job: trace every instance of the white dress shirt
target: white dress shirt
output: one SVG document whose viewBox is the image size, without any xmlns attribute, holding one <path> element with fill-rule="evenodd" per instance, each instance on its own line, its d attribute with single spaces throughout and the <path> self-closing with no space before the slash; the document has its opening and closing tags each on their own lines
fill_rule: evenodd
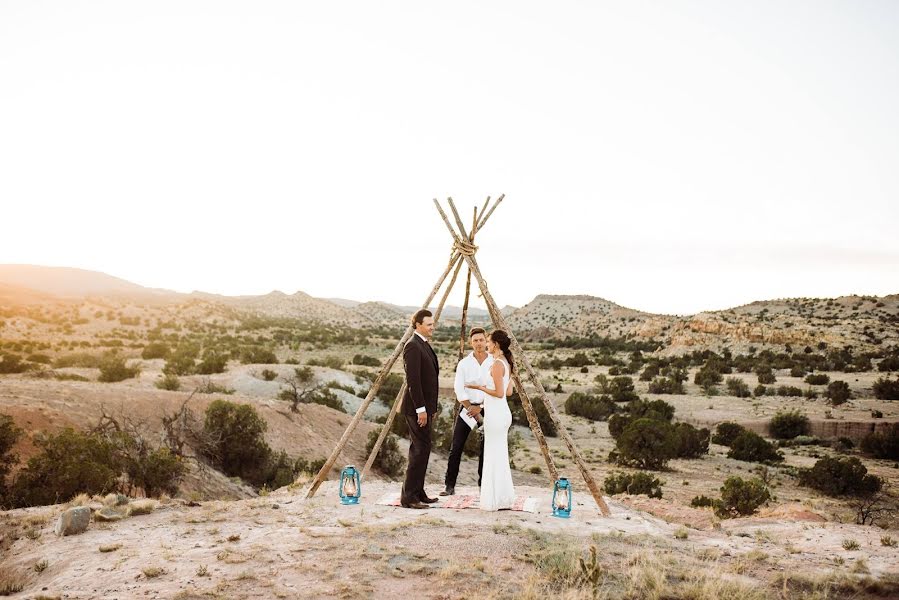
<svg viewBox="0 0 899 600">
<path fill-rule="evenodd" d="M 456 371 L 454 386 L 454 390 L 458 401 L 468 400 L 472 404 L 479 405 L 484 403 L 485 393 L 481 391 L 465 387 L 466 383 L 475 383 L 480 385 L 484 385 L 486 379 L 490 377 L 490 370 L 494 362 L 493 356 L 488 354 L 483 363 L 479 364 L 472 351 L 459 362 Z"/>
</svg>

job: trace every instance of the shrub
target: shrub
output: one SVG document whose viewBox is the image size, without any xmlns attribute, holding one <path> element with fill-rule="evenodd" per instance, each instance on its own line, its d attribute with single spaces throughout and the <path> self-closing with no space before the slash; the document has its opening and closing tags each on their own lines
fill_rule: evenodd
<svg viewBox="0 0 899 600">
<path fill-rule="evenodd" d="M 779 462 L 783 460 L 783 455 L 778 452 L 773 445 L 754 432 L 747 430 L 733 439 L 730 450 L 727 455 L 728 457 L 747 462 L 757 462 L 764 463 Z"/>
<path fill-rule="evenodd" d="M 612 495 L 623 493 L 634 495 L 646 495 L 652 498 L 662 498 L 662 488 L 663 482 L 649 474 L 640 472 L 632 474 L 622 473 L 613 473 L 606 477 L 604 481 L 604 490 L 607 494 Z"/>
<path fill-rule="evenodd" d="M 206 408 L 204 427 L 204 434 L 212 441 L 208 458 L 226 474 L 230 476 L 238 476 L 261 485 L 265 480 L 264 468 L 270 457 L 272 452 L 264 437 L 267 425 L 252 406 L 245 404 L 238 404 L 222 400 L 215 400 Z"/>
<path fill-rule="evenodd" d="M 658 363 L 649 363 L 645 368 L 639 377 L 640 381 L 651 381 L 658 376 L 660 372 L 660 368 Z"/>
<path fill-rule="evenodd" d="M 895 460 L 899 460 L 899 423 L 894 423 L 878 431 L 872 432 L 866 435 L 861 442 L 860 447 L 863 452 L 876 458 Z"/>
<path fill-rule="evenodd" d="M 677 456 L 678 446 L 678 439 L 673 426 L 669 422 L 645 417 L 635 419 L 626 426 L 616 441 L 616 459 L 619 464 L 645 469 L 658 470 L 665 468 L 669 460 Z"/>
<path fill-rule="evenodd" d="M 670 377 L 658 377 L 649 383 L 648 389 L 649 393 L 658 394 L 662 394 L 681 395 L 685 393 L 683 383 L 678 379 Z"/>
<path fill-rule="evenodd" d="M 838 380 L 830 383 L 827 389 L 826 395 L 834 406 L 842 404 L 851 398 L 851 392 L 847 383 L 843 381 Z"/>
<path fill-rule="evenodd" d="M 53 367 L 58 368 L 76 367 L 85 368 L 95 368 L 99 367 L 102 357 L 84 352 L 78 352 L 61 356 L 54 360 Z"/>
<path fill-rule="evenodd" d="M 700 495 L 693 498 L 689 504 L 693 507 L 708 507 L 715 506 L 716 501 L 704 495 Z"/>
<path fill-rule="evenodd" d="M 806 373 L 805 368 L 799 365 L 795 365 L 790 370 L 790 376 L 795 377 L 803 377 Z"/>
<path fill-rule="evenodd" d="M 698 429 L 687 423 L 680 422 L 674 424 L 674 432 L 676 439 L 677 447 L 675 456 L 678 458 L 698 458 L 707 453 L 709 449 L 710 433 L 706 428 Z"/>
<path fill-rule="evenodd" d="M 735 438 L 747 430 L 742 426 L 736 423 L 728 422 L 717 424 L 715 435 L 711 439 L 712 443 L 730 447 Z"/>
<path fill-rule="evenodd" d="M 16 355 L 17 354 L 2 352 L 4 353 L 0 353 L 0 374 L 12 374 L 25 372 L 28 368 L 27 363 L 23 362 L 20 356 Z"/>
<path fill-rule="evenodd" d="M 778 412 L 771 420 L 769 424 L 769 430 L 772 436 L 777 439 L 791 439 L 801 435 L 808 435 L 811 428 L 809 418 L 805 415 L 796 410 L 787 412 Z"/>
<path fill-rule="evenodd" d="M 767 391 L 767 390 L 766 386 L 759 384 L 754 388 L 753 392 L 753 396 L 756 397 L 761 397 L 766 395 Z"/>
<path fill-rule="evenodd" d="M 726 479 L 721 489 L 721 498 L 720 503 L 716 503 L 715 511 L 718 516 L 724 518 L 749 515 L 753 514 L 757 508 L 770 499 L 770 493 L 762 480 L 755 478 L 748 480 L 733 476 Z"/>
<path fill-rule="evenodd" d="M 243 364 L 278 364 L 278 359 L 272 350 L 256 345 L 258 346 L 248 346 L 241 349 L 240 360 Z"/>
<path fill-rule="evenodd" d="M 209 394 L 219 393 L 229 395 L 233 394 L 235 390 L 215 383 L 208 378 L 205 378 L 201 384 L 194 390 L 198 393 Z"/>
<path fill-rule="evenodd" d="M 384 378 L 376 396 L 386 405 L 391 407 L 405 380 L 404 376 L 397 373 L 390 373 Z"/>
<path fill-rule="evenodd" d="M 821 373 L 811 373 L 805 377 L 805 382 L 811 385 L 825 385 L 829 383 L 830 379 L 828 375 Z"/>
<path fill-rule="evenodd" d="M 168 345 L 163 342 L 152 342 L 143 348 L 141 355 L 142 358 L 147 360 L 154 359 L 165 359 L 170 355 L 171 351 Z"/>
<path fill-rule="evenodd" d="M 180 481 L 186 471 L 186 467 L 181 458 L 175 455 L 167 448 L 160 448 L 152 450 L 145 447 L 141 448 L 131 439 L 130 444 L 134 450 L 123 457 L 123 467 L 132 485 L 142 488 L 146 496 L 150 497 L 164 492 L 170 495 L 176 495 Z"/>
<path fill-rule="evenodd" d="M 568 414 L 580 416 L 593 421 L 604 421 L 617 411 L 617 406 L 608 395 L 603 395 L 599 397 L 588 394 L 584 394 L 580 392 L 575 392 L 570 395 L 565 404 L 565 409 Z"/>
<path fill-rule="evenodd" d="M 895 380 L 891 380 L 887 377 L 883 377 L 877 379 L 873 385 L 873 391 L 875 398 L 885 400 L 899 400 L 899 377 Z"/>
<path fill-rule="evenodd" d="M 811 469 L 800 469 L 799 476 L 800 485 L 810 487 L 830 496 L 868 496 L 880 490 L 884 482 L 878 477 L 867 474 L 867 469 L 857 457 L 826 457 L 818 460 Z"/>
<path fill-rule="evenodd" d="M 186 344 L 178 347 L 167 357 L 166 362 L 163 368 L 163 373 L 182 376 L 194 373 L 195 369 L 195 362 L 199 352 L 197 347 Z"/>
<path fill-rule="evenodd" d="M 770 385 L 776 382 L 776 378 L 770 366 L 760 366 L 755 369 L 759 384 L 766 384 Z"/>
<path fill-rule="evenodd" d="M 639 399 L 637 395 L 634 391 L 634 384 L 632 378 L 625 376 L 619 376 L 612 379 L 609 385 L 609 391 L 611 398 L 614 402 L 628 402 Z"/>
<path fill-rule="evenodd" d="M 275 371 L 268 369 L 263 369 L 260 374 L 263 380 L 267 381 L 271 381 L 275 379 L 278 375 Z"/>
<path fill-rule="evenodd" d="M 529 396 L 536 417 L 541 429 L 546 437 L 556 437 L 558 433 L 556 426 L 544 404 L 540 399 L 533 396 Z M 512 414 L 514 424 L 525 426 L 529 426 L 528 420 L 519 396 L 516 389 L 509 398 L 509 404 Z"/>
<path fill-rule="evenodd" d="M 12 449 L 20 438 L 23 432 L 20 428 L 16 426 L 13 420 L 10 416 L 4 414 L 0 414 L 0 508 L 5 504 L 5 499 L 7 495 L 6 478 L 12 468 L 18 462 L 18 457 L 12 453 Z"/>
<path fill-rule="evenodd" d="M 10 490 L 11 506 L 49 505 L 68 500 L 80 493 L 95 494 L 104 494 L 118 489 L 118 479 L 122 465 L 111 443 L 97 435 L 81 433 L 67 427 L 57 434 L 35 438 L 38 453 L 30 458 L 27 464 L 16 477 Z"/>
<path fill-rule="evenodd" d="M 99 382 L 117 382 L 136 377 L 140 373 L 140 369 L 136 367 L 129 368 L 126 364 L 125 358 L 115 353 L 109 353 L 103 357 L 99 366 L 100 370 Z"/>
<path fill-rule="evenodd" d="M 352 360 L 352 364 L 357 365 L 376 367 L 381 367 L 381 362 L 376 358 L 365 355 L 355 354 Z"/>
<path fill-rule="evenodd" d="M 878 371 L 883 372 L 899 371 L 899 354 L 893 354 L 882 359 L 878 364 Z"/>
<path fill-rule="evenodd" d="M 734 396 L 740 398 L 748 398 L 751 394 L 749 387 L 744 381 L 735 377 L 729 377 L 726 381 L 726 386 L 729 393 Z"/>
<path fill-rule="evenodd" d="M 344 365 L 342 359 L 336 356 L 330 355 L 319 359 L 315 358 L 307 360 L 307 365 L 313 366 L 326 367 L 338 370 L 342 369 Z"/>
<path fill-rule="evenodd" d="M 794 386 L 784 386 L 786 385 L 777 387 L 777 395 L 781 396 L 790 397 L 800 397 L 804 394 L 801 388 Z"/>
<path fill-rule="evenodd" d="M 210 351 L 205 353 L 201 361 L 196 366 L 194 371 L 198 374 L 206 375 L 225 372 L 226 370 L 228 358 L 226 355 Z"/>
<path fill-rule="evenodd" d="M 395 478 L 404 472 L 406 460 L 399 448 L 396 436 L 388 433 L 384 440 L 372 465 L 389 478 Z M 378 438 L 379 432 L 376 430 L 369 432 L 366 448 L 366 455 L 370 454 Z M 469 438 L 475 438 L 475 435 L 470 435 Z"/>
<path fill-rule="evenodd" d="M 702 387 L 707 393 L 712 389 L 714 385 L 721 383 L 722 379 L 721 373 L 713 366 L 712 366 L 707 363 L 698 370 L 694 377 L 694 383 Z"/>
<path fill-rule="evenodd" d="M 154 385 L 159 389 L 170 391 L 178 391 L 181 387 L 180 379 L 176 375 L 170 374 L 165 374 L 162 378 L 157 380 Z"/>
</svg>

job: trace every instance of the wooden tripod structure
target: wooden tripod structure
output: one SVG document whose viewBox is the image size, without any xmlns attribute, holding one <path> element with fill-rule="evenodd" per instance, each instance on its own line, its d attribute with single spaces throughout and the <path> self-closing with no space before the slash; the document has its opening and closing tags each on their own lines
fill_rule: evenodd
<svg viewBox="0 0 899 600">
<path fill-rule="evenodd" d="M 435 198 L 434 203 L 453 240 L 452 252 L 447 266 L 422 306 L 427 309 L 452 271 L 451 278 L 436 309 L 433 320 L 438 321 L 448 296 L 454 285 L 463 263 L 468 265 L 465 300 L 463 305 L 460 347 L 460 359 L 464 350 L 466 318 L 472 275 L 476 280 L 495 328 L 502 329 L 511 337 L 511 347 L 517 367 L 511 376 L 531 428 L 545 461 L 551 484 L 558 479 L 558 473 L 543 433 L 533 409 L 530 396 L 521 379 L 522 372 L 543 404 L 569 451 L 602 514 L 608 516 L 610 512 L 593 477 L 580 453 L 560 419 L 555 403 L 548 396 L 536 373 L 490 293 L 475 258 L 478 247 L 474 245 L 475 234 L 481 230 L 505 196 L 500 196 L 491 206 L 489 197 L 479 212 L 476 206 L 470 234 L 466 229 L 452 199 L 446 201 L 453 215 L 457 229 L 454 228 L 439 202 Z M 400 355 L 414 330 L 410 324 L 390 357 L 383 365 L 371 388 L 331 454 L 313 480 L 306 494 L 307 499 L 312 497 L 326 478 L 341 452 Z M 405 395 L 406 387 L 405 381 L 399 391 L 361 474 L 363 480 L 371 468 Z"/>
</svg>

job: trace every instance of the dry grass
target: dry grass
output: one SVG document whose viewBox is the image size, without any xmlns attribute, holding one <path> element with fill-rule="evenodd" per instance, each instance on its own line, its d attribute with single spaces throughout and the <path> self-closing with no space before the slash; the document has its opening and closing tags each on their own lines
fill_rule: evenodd
<svg viewBox="0 0 899 600">
<path fill-rule="evenodd" d="M 41 573 L 47 569 L 49 565 L 48 560 L 44 559 L 37 562 L 33 565 L 33 570 L 37 573 Z"/>
<path fill-rule="evenodd" d="M 166 572 L 163 568 L 155 566 L 147 566 L 149 567 L 144 567 L 141 571 L 145 577 L 149 579 L 158 577 L 162 575 Z"/>
<path fill-rule="evenodd" d="M 117 543 L 115 544 L 108 544 L 99 546 L 98 550 L 102 553 L 108 553 L 113 552 L 119 550 L 123 544 Z"/>
<path fill-rule="evenodd" d="M 0 567 L 0 596 L 9 596 L 23 590 L 25 586 L 25 578 L 4 568 Z"/>
<path fill-rule="evenodd" d="M 148 499 L 143 500 L 138 500 L 128 504 L 127 511 L 129 515 L 133 516 L 146 515 L 152 513 L 157 508 L 158 504 L 157 500 Z"/>
</svg>

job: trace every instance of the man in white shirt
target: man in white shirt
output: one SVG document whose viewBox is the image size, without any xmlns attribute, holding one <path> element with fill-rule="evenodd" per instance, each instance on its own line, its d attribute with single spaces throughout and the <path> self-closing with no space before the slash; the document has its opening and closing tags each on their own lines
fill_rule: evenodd
<svg viewBox="0 0 899 600">
<path fill-rule="evenodd" d="M 486 351 L 486 332 L 482 327 L 471 328 L 469 341 L 473 351 L 459 362 L 456 371 L 454 386 L 455 395 L 460 405 L 459 412 L 454 424 L 453 437 L 445 479 L 445 489 L 440 496 L 453 496 L 464 447 L 472 430 L 470 422 L 463 419 L 463 413 L 478 421 L 482 420 L 484 395 L 481 391 L 465 388 L 466 384 L 475 383 L 483 383 L 488 377 L 494 360 Z M 483 464 L 483 439 L 481 437 L 478 470 L 478 484 L 480 487 Z"/>
</svg>

